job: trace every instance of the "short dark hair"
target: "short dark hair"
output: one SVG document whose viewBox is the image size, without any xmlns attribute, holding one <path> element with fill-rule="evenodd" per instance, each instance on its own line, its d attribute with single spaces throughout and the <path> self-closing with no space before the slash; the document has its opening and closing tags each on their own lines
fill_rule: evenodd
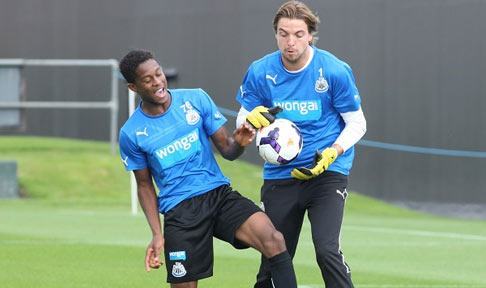
<svg viewBox="0 0 486 288">
<path fill-rule="evenodd" d="M 136 76 L 136 70 L 139 65 L 150 59 L 155 59 L 152 53 L 148 51 L 144 50 L 132 50 L 122 58 L 119 64 L 119 68 L 121 73 L 125 79 L 129 83 L 134 83 Z"/>
</svg>

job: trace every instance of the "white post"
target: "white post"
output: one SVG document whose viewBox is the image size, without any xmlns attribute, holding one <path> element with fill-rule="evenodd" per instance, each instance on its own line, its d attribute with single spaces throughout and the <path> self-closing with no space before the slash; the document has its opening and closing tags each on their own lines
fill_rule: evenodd
<svg viewBox="0 0 486 288">
<path fill-rule="evenodd" d="M 110 121 L 110 135 L 111 151 L 114 156 L 116 152 L 117 135 L 118 119 L 118 62 L 115 60 L 111 60 L 112 64 L 111 65 L 111 89 L 110 110 L 111 114 Z"/>
<path fill-rule="evenodd" d="M 137 215 L 138 213 L 138 200 L 137 189 L 136 180 L 133 172 L 131 172 L 130 175 L 131 198 L 131 209 L 132 215 Z M 135 103 L 136 93 L 130 90 L 128 90 L 128 100 L 129 116 L 131 116 L 135 110 Z"/>
<path fill-rule="evenodd" d="M 131 196 L 131 211 L 132 215 L 137 215 L 138 213 L 138 203 L 137 186 L 135 177 L 133 172 L 134 171 L 130 172 L 130 178 Z"/>
</svg>

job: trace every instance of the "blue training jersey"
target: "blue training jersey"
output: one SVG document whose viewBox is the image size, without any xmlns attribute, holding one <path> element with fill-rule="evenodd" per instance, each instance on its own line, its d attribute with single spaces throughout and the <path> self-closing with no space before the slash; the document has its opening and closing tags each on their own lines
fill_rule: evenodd
<svg viewBox="0 0 486 288">
<path fill-rule="evenodd" d="M 277 118 L 285 118 L 291 120 L 299 127 L 303 137 L 303 149 L 299 156 L 292 162 L 286 165 L 276 165 L 265 163 L 263 173 L 264 179 L 282 179 L 291 178 L 291 170 L 296 167 L 311 167 L 316 150 L 322 151 L 333 144 L 344 128 L 345 124 L 340 114 L 359 110 L 361 101 L 351 68 L 329 52 L 313 47 L 314 51 L 313 57 L 309 64 L 301 71 L 293 73 L 286 70 L 283 65 L 280 51 L 269 54 L 251 64 L 244 78 L 236 97 L 241 106 L 249 111 L 260 105 L 267 107 L 278 106 L 282 107 L 283 111 L 277 114 Z M 348 175 L 351 168 L 354 156 L 354 148 L 352 147 L 339 157 L 330 166 L 328 170 Z"/>
<path fill-rule="evenodd" d="M 137 170 L 149 168 L 159 191 L 158 195 L 159 211 L 165 213 L 183 200 L 208 192 L 213 189 L 224 184 L 229 184 L 229 180 L 223 175 L 214 157 L 209 137 L 215 133 L 226 122 L 226 118 L 221 114 L 207 93 L 201 89 L 176 89 L 169 91 L 172 98 L 171 105 L 165 113 L 156 116 L 146 115 L 139 106 L 123 126 L 120 131 L 119 141 L 122 160 L 127 170 Z"/>
</svg>

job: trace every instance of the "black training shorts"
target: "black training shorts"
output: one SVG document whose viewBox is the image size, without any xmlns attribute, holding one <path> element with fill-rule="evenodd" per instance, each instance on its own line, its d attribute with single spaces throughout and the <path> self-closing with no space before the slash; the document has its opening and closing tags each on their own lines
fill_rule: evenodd
<svg viewBox="0 0 486 288">
<path fill-rule="evenodd" d="M 164 247 L 165 263 L 167 270 L 167 282 L 172 283 L 188 282 L 209 277 L 213 275 L 213 236 L 229 243 L 240 250 L 249 247 L 235 238 L 235 232 L 249 217 L 261 209 L 250 200 L 242 196 L 227 185 L 223 185 L 206 193 L 183 201 L 164 215 L 164 233 L 165 243 Z"/>
</svg>

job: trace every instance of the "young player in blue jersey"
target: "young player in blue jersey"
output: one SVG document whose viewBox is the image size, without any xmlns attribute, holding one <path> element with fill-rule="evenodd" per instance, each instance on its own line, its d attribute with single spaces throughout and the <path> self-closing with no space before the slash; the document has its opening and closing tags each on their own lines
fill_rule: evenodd
<svg viewBox="0 0 486 288">
<path fill-rule="evenodd" d="M 256 129 L 269 125 L 268 107 L 279 106 L 284 110 L 277 117 L 290 119 L 299 127 L 303 137 L 303 151 L 291 164 L 278 166 L 267 163 L 264 166 L 264 183 L 261 190 L 261 200 L 265 211 L 279 231 L 283 232 L 290 255 L 294 256 L 306 210 L 311 224 L 312 237 L 318 262 L 326 287 L 353 287 L 349 268 L 340 249 L 340 234 L 345 201 L 347 196 L 347 182 L 354 155 L 353 145 L 363 136 L 366 130 L 366 123 L 361 107 L 361 102 L 351 69 L 347 64 L 328 52 L 317 48 L 313 44 L 319 22 L 318 18 L 303 2 L 291 1 L 283 4 L 278 10 L 273 22 L 278 51 L 267 55 L 251 64 L 236 96 L 241 105 L 237 120 L 238 125 L 248 120 Z M 272 287 L 269 260 L 263 257 L 255 286 L 261 288 Z"/>
<path fill-rule="evenodd" d="M 272 277 L 276 287 L 297 287 L 293 266 L 282 235 L 274 227 L 267 216 L 255 204 L 232 189 L 229 181 L 222 173 L 215 160 L 211 147 L 211 140 L 224 158 L 233 160 L 242 154 L 244 149 L 254 138 L 254 130 L 247 125 L 242 125 L 230 135 L 224 126 L 226 120 L 208 95 L 201 89 L 179 89 L 169 90 L 163 70 L 149 51 L 136 50 L 128 53 L 120 62 L 120 70 L 127 82 L 129 88 L 141 97 L 141 104 L 121 128 L 119 137 L 121 157 L 126 169 L 134 172 L 137 184 L 139 200 L 152 232 L 153 237 L 146 250 L 145 264 L 147 271 L 161 266 L 160 254 L 164 251 L 165 262 L 167 270 L 167 281 L 173 287 L 197 287 L 197 280 L 212 276 L 213 260 L 213 236 L 225 241 L 240 249 L 252 246 L 270 259 Z M 159 212 L 164 215 L 164 229 L 162 234 Z M 159 189 L 157 198 L 153 180 Z"/>
</svg>

